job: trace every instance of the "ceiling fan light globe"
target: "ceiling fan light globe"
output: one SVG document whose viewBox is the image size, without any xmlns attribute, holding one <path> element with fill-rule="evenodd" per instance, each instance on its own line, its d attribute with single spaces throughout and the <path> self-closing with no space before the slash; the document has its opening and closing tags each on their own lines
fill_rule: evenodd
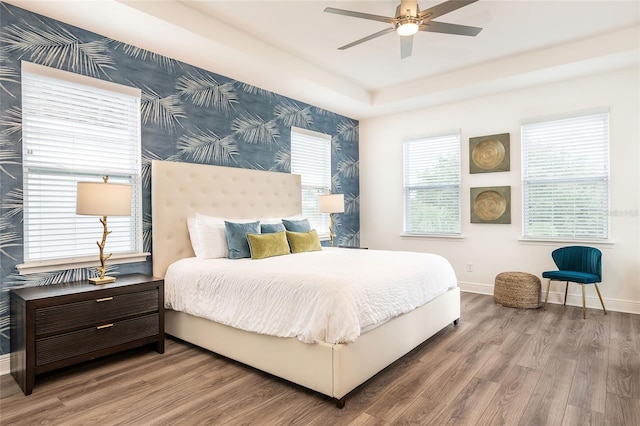
<svg viewBox="0 0 640 426">
<path fill-rule="evenodd" d="M 397 26 L 396 30 L 398 35 L 403 36 L 409 36 L 413 35 L 418 32 L 419 28 L 419 24 L 412 22 L 407 22 Z"/>
</svg>

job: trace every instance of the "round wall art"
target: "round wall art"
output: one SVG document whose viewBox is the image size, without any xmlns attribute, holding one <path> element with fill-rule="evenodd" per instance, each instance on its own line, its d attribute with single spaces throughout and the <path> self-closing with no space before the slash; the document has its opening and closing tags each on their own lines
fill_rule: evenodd
<svg viewBox="0 0 640 426">
<path fill-rule="evenodd" d="M 506 133 L 503 134 L 469 138 L 470 173 L 483 173 L 505 171 L 510 171 L 510 154 L 509 150 L 510 134 Z"/>
<path fill-rule="evenodd" d="M 511 223 L 510 208 L 510 186 L 503 186 L 501 187 L 489 187 L 471 188 L 471 223 L 482 223 L 505 224 Z"/>
</svg>

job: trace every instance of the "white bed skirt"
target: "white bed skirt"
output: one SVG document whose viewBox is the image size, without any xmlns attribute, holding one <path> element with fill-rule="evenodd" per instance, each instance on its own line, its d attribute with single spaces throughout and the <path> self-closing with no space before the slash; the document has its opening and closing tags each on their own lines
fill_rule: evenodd
<svg viewBox="0 0 640 426">
<path fill-rule="evenodd" d="M 178 338 L 337 399 L 341 398 L 393 362 L 460 317 L 460 289 L 455 287 L 430 302 L 408 313 L 401 315 L 362 335 L 354 343 L 338 344 L 317 343 L 313 344 L 302 343 L 296 337 L 284 338 L 258 334 L 241 330 L 173 310 L 165 310 L 165 332 Z"/>
</svg>

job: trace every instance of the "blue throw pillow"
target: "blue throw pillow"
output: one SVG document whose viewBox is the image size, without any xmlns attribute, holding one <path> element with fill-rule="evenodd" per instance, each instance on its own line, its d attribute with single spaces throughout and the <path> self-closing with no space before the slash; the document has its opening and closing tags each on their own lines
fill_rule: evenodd
<svg viewBox="0 0 640 426">
<path fill-rule="evenodd" d="M 282 219 L 282 222 L 287 231 L 296 232 L 307 232 L 311 231 L 310 225 L 307 219 L 297 220 L 292 220 Z"/>
<path fill-rule="evenodd" d="M 260 225 L 261 231 L 262 234 L 273 233 L 281 232 L 286 230 L 285 226 L 281 223 L 276 223 L 278 224 L 262 224 Z"/>
<path fill-rule="evenodd" d="M 225 221 L 225 227 L 229 252 L 229 258 L 234 259 L 247 258 L 251 257 L 249 245 L 246 234 L 248 233 L 260 234 L 260 225 L 259 221 L 246 223 L 238 223 Z"/>
</svg>

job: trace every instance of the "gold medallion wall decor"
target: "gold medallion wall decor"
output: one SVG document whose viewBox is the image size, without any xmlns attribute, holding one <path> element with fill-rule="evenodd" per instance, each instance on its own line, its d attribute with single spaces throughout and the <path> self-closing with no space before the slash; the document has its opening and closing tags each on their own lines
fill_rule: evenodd
<svg viewBox="0 0 640 426">
<path fill-rule="evenodd" d="M 502 133 L 504 134 L 491 135 L 479 137 L 474 137 L 469 139 L 469 162 L 471 174 L 480 173 L 498 172 L 510 170 L 510 133 Z"/>
<path fill-rule="evenodd" d="M 471 223 L 511 224 L 511 186 L 497 186 L 495 187 L 486 187 L 470 188 Z"/>
</svg>

